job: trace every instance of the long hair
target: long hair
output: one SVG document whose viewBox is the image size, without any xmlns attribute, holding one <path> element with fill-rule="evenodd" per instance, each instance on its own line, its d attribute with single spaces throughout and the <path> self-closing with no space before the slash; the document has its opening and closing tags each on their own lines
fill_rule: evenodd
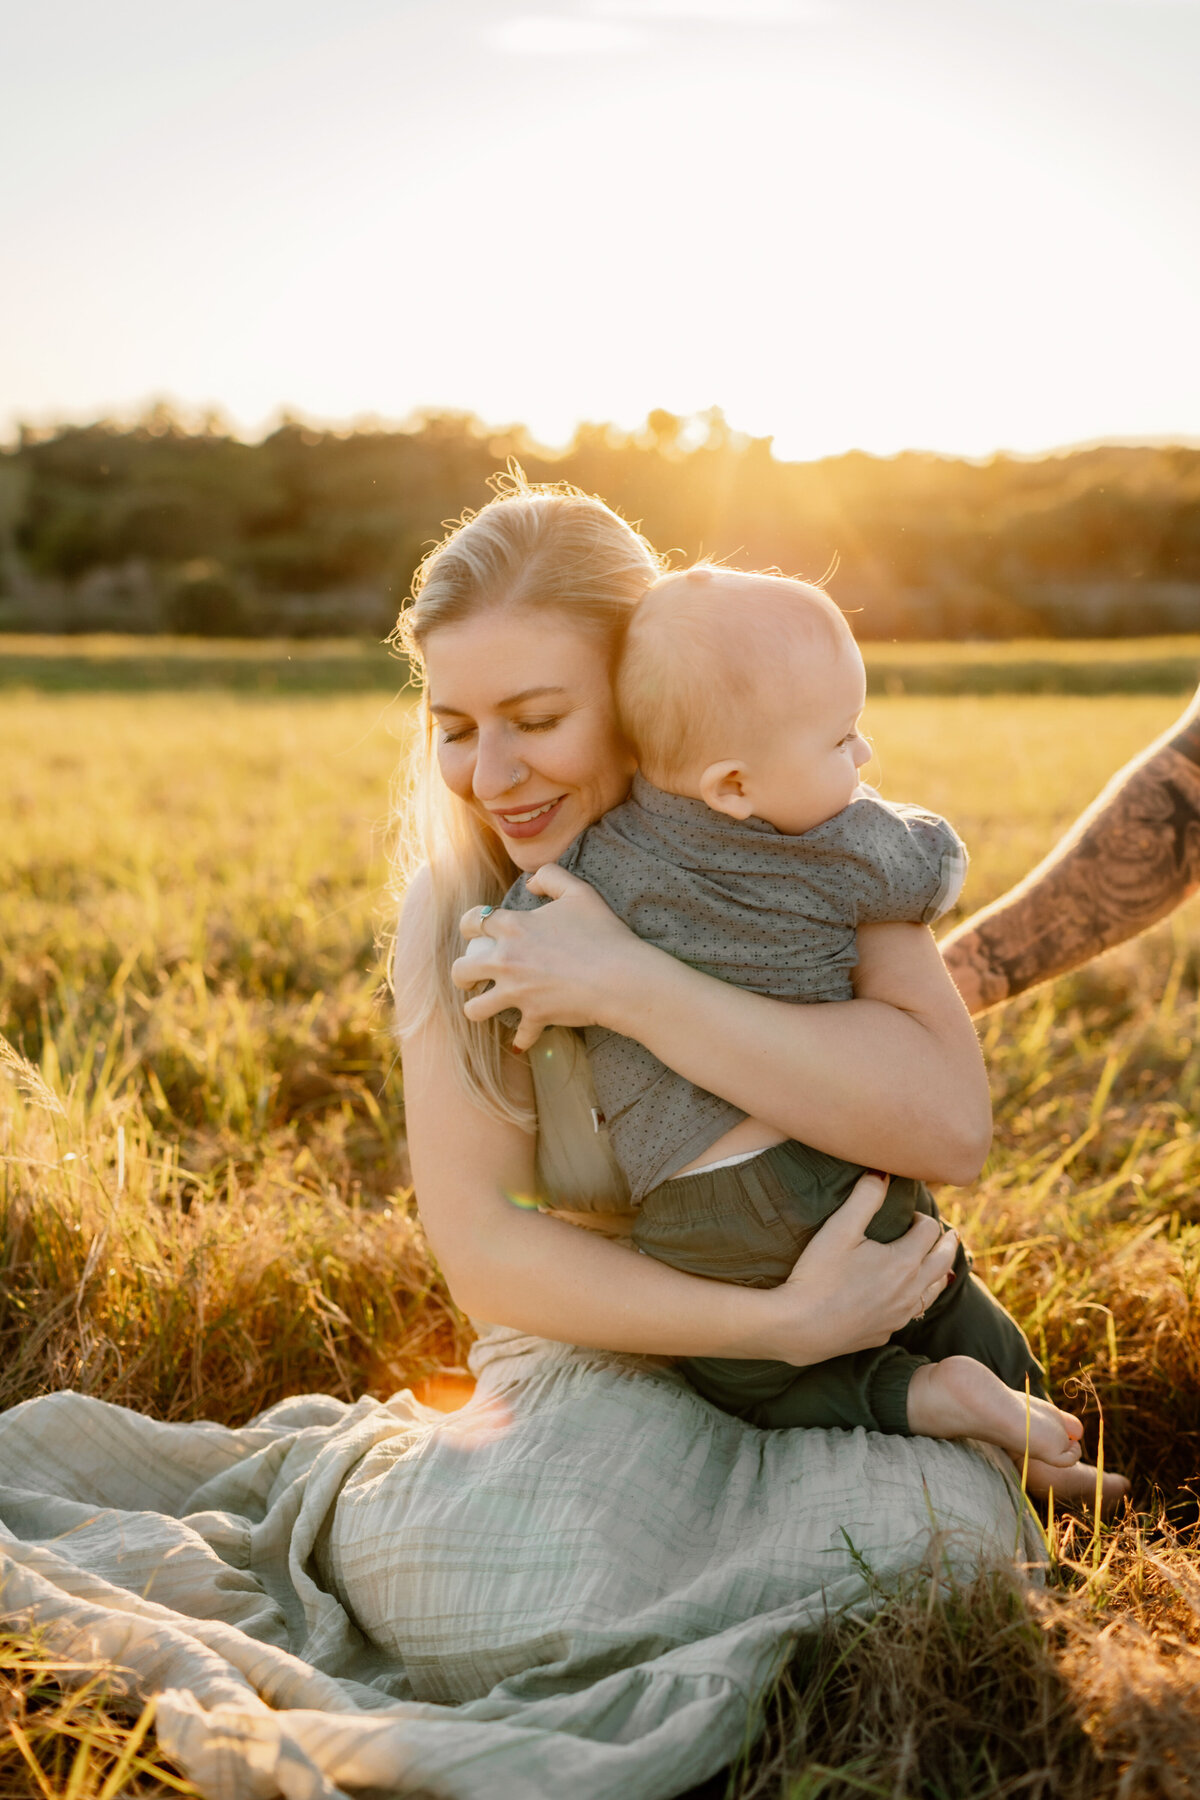
<svg viewBox="0 0 1200 1800">
<path fill-rule="evenodd" d="M 401 968 L 391 959 L 397 1028 L 408 1033 L 438 1015 L 450 1033 L 458 1076 L 468 1095 L 492 1114 L 530 1129 L 534 1120 L 506 1092 L 505 1059 L 511 1054 L 497 1019 L 479 1025 L 466 1019 L 450 974 L 451 962 L 462 952 L 459 919 L 470 906 L 499 902 L 517 874 L 500 839 L 442 781 L 436 765 L 434 722 L 429 710 L 423 647 L 430 633 L 486 610 L 519 608 L 594 634 L 603 646 L 611 676 L 632 609 L 663 566 L 646 539 L 604 502 L 567 484 L 528 484 L 518 468 L 494 480 L 495 497 L 476 513 L 466 513 L 424 559 L 414 578 L 411 603 L 402 613 L 390 640 L 409 657 L 422 693 L 394 795 L 394 868 L 397 896 L 401 898 L 419 869 L 427 867 L 431 884 L 430 935 L 421 953 Z"/>
</svg>

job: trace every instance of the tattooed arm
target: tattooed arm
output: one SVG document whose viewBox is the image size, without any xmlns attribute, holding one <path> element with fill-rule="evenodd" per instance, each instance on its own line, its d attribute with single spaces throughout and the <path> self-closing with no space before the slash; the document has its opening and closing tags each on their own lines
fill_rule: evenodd
<svg viewBox="0 0 1200 1800">
<path fill-rule="evenodd" d="M 1032 986 L 1069 971 L 1160 920 L 1200 886 L 1200 690 L 1180 720 L 1116 776 L 1039 866 L 1009 893 L 956 928 L 940 945 L 947 965 L 971 1013 L 977 1013 Z"/>
</svg>

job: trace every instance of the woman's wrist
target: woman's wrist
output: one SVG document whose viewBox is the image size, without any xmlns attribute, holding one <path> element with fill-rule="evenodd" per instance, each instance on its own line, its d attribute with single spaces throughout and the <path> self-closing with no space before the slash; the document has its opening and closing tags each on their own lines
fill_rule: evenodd
<svg viewBox="0 0 1200 1800">
<path fill-rule="evenodd" d="M 667 954 L 625 930 L 612 955 L 597 970 L 598 979 L 595 1000 L 595 1023 L 615 1033 L 645 1043 L 653 1013 L 668 998 L 672 973 L 684 967 Z"/>
<path fill-rule="evenodd" d="M 701 1354 L 739 1359 L 780 1361 L 803 1367 L 838 1353 L 819 1340 L 806 1321 L 799 1319 L 796 1299 L 786 1284 L 766 1290 L 713 1282 L 714 1290 L 720 1294 L 720 1302 L 707 1324 L 715 1345 Z"/>
<path fill-rule="evenodd" d="M 796 1299 L 794 1287 L 787 1283 L 767 1290 L 754 1290 L 756 1299 L 763 1302 L 756 1316 L 756 1328 L 761 1348 L 747 1354 L 787 1363 L 797 1367 L 806 1367 L 841 1353 L 842 1346 L 830 1345 L 810 1320 L 802 1315 Z"/>
</svg>

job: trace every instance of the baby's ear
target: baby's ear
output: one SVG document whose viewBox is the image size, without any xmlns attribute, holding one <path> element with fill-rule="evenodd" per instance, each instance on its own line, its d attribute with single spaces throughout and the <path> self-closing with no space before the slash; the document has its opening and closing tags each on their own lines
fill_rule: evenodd
<svg viewBox="0 0 1200 1800">
<path fill-rule="evenodd" d="M 703 771 L 699 783 L 700 797 L 710 809 L 742 821 L 752 815 L 752 805 L 747 788 L 747 771 L 745 765 L 734 759 L 711 764 Z"/>
</svg>

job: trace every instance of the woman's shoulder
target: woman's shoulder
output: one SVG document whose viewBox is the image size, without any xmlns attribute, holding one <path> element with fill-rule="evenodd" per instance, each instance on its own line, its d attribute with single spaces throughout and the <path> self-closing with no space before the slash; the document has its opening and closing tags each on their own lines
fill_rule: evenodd
<svg viewBox="0 0 1200 1800">
<path fill-rule="evenodd" d="M 430 865 L 424 864 L 411 877 L 399 898 L 399 910 L 396 936 L 398 943 L 404 938 L 427 932 L 432 921 L 434 909 L 434 883 Z"/>
<path fill-rule="evenodd" d="M 393 1031 L 399 1037 L 427 1020 L 434 1009 L 435 983 L 436 900 L 431 872 L 426 864 L 415 873 L 400 896 L 398 917 L 390 955 L 390 983 L 394 999 Z"/>
<path fill-rule="evenodd" d="M 426 864 L 416 871 L 401 893 L 393 946 L 393 974 L 397 969 L 428 961 L 432 958 L 436 915 L 436 898 L 431 868 Z"/>
</svg>

